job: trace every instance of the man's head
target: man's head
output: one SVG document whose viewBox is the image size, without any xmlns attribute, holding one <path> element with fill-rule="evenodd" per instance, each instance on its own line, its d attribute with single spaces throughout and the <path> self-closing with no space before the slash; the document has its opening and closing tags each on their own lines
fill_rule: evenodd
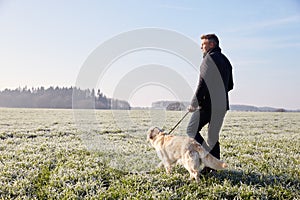
<svg viewBox="0 0 300 200">
<path fill-rule="evenodd" d="M 216 48 L 214 47 L 219 46 L 219 41 L 218 37 L 214 34 L 205 34 L 207 35 L 202 35 L 201 38 L 201 48 L 204 54 L 205 54 L 211 49 Z"/>
</svg>

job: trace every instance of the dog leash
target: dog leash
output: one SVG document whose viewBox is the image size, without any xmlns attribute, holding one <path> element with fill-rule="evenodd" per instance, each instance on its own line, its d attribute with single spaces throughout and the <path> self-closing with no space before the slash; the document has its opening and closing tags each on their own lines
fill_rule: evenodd
<svg viewBox="0 0 300 200">
<path fill-rule="evenodd" d="M 182 122 L 184 118 L 188 115 L 189 111 L 188 110 L 185 114 L 177 123 L 167 134 L 168 135 L 172 133 L 178 125 Z"/>
</svg>

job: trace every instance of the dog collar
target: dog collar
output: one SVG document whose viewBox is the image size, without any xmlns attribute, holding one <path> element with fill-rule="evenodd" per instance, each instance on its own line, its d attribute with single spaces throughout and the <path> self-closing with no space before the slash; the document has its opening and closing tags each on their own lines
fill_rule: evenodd
<svg viewBox="0 0 300 200">
<path fill-rule="evenodd" d="M 161 132 L 163 132 L 163 130 L 157 127 L 154 127 L 159 130 L 159 134 Z"/>
</svg>

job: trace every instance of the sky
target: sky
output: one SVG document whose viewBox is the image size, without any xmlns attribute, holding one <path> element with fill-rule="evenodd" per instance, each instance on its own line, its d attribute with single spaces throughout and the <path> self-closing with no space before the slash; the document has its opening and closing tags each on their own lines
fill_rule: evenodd
<svg viewBox="0 0 300 200">
<path fill-rule="evenodd" d="M 212 1 L 193 0 L 188 1 L 170 0 L 152 1 L 140 0 L 83 1 L 35 0 L 20 1 L 10 0 L 0 0 L 0 90 L 7 88 L 51 86 L 69 87 L 74 85 L 83 65 L 91 53 L 100 45 L 106 41 L 122 33 L 137 29 L 153 27 L 175 31 L 190 38 L 200 45 L 200 35 L 207 33 L 214 33 L 218 35 L 222 51 L 229 59 L 233 67 L 234 83 L 234 90 L 230 92 L 230 103 L 260 106 L 267 106 L 290 109 L 300 109 L 299 77 L 300 69 L 300 63 L 297 59 L 300 55 L 300 4 L 299 0 L 257 1 L 220 0 Z M 193 90 L 195 91 L 199 75 L 188 69 L 183 62 L 165 53 L 150 52 L 144 51 L 121 58 L 114 63 L 111 68 L 98 82 L 102 92 L 109 97 L 114 96 L 114 90 L 125 74 L 133 70 L 132 66 L 149 64 L 152 58 L 154 63 L 165 61 L 163 65 L 171 65 L 176 62 L 176 70 L 183 75 Z M 146 84 L 142 87 L 137 87 L 131 92 L 129 100 L 132 106 L 150 106 L 152 101 L 165 99 L 170 100 L 178 98 L 172 91 L 158 84 Z"/>
</svg>

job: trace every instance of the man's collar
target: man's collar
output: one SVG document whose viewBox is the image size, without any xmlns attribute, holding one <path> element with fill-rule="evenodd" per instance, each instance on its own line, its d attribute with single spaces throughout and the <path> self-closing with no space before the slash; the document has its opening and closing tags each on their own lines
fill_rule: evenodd
<svg viewBox="0 0 300 200">
<path fill-rule="evenodd" d="M 208 51 L 208 53 L 215 52 L 221 52 L 221 48 L 218 46 L 217 46 L 213 48 Z"/>
<path fill-rule="evenodd" d="M 221 48 L 218 46 L 215 47 L 211 49 L 205 53 L 203 53 L 203 58 L 208 54 L 215 52 L 221 52 Z"/>
</svg>

